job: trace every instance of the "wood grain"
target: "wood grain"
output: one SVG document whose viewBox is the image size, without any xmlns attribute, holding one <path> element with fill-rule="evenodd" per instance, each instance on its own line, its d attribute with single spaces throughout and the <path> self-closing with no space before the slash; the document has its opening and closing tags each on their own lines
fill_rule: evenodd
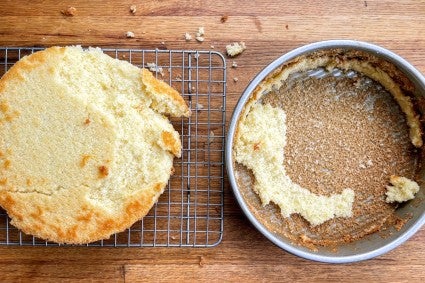
<svg viewBox="0 0 425 283">
<path fill-rule="evenodd" d="M 72 44 L 153 49 L 184 49 L 225 51 L 225 45 L 235 41 L 245 41 L 248 47 L 243 54 L 233 59 L 228 58 L 227 85 L 227 122 L 242 91 L 259 70 L 285 52 L 309 42 L 336 38 L 363 40 L 381 45 L 401 55 L 425 74 L 425 1 L 413 0 L 398 1 L 384 0 L 353 1 L 337 0 L 276 1 L 268 0 L 244 1 L 206 0 L 184 1 L 137 0 L 129 1 L 92 0 L 56 1 L 24 1 L 2 0 L 0 4 L 0 46 L 46 46 Z M 197 280 L 219 282 L 261 281 L 268 282 L 320 281 L 333 282 L 349 281 L 396 282 L 423 282 L 425 277 L 424 227 L 402 246 L 378 258 L 364 262 L 340 265 L 334 265 L 312 262 L 294 256 L 273 245 L 254 229 L 242 214 L 226 181 L 225 186 L 225 231 L 222 243 L 214 248 L 98 248 L 76 247 L 0 247 L 0 281 L 93 281 L 97 282 L 180 281 Z M 195 34 L 199 26 L 205 26 L 205 42 L 185 41 L 183 36 L 186 31 Z M 60 13 L 69 6 L 74 6 L 77 10 L 75 17 L 66 17 Z M 128 11 L 131 4 L 138 6 L 134 16 Z M 133 31 L 137 37 L 130 39 L 125 37 L 127 31 Z M 230 68 L 232 61 L 236 61 L 239 68 Z M 229 16 L 224 24 L 220 20 L 223 15 Z"/>
</svg>

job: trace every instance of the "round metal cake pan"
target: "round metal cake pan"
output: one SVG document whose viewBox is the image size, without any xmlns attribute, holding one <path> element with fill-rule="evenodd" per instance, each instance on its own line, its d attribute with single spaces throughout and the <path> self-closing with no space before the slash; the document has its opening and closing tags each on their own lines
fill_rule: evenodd
<svg viewBox="0 0 425 283">
<path fill-rule="evenodd" d="M 331 40 L 309 44 L 296 49 L 285 54 L 264 68 L 251 82 L 244 91 L 235 108 L 228 130 L 225 152 L 228 177 L 237 201 L 250 222 L 269 240 L 281 248 L 295 255 L 311 260 L 332 263 L 345 263 L 366 260 L 386 253 L 405 242 L 421 228 L 425 222 L 425 194 L 422 186 L 416 197 L 415 205 L 404 205 L 397 209 L 397 214 L 403 215 L 411 214 L 411 219 L 398 231 L 394 230 L 389 236 L 383 237 L 377 233 L 372 234 L 354 242 L 338 246 L 337 251 L 326 248 L 318 247 L 317 251 L 295 244 L 288 239 L 268 229 L 258 220 L 242 195 L 235 176 L 235 164 L 232 151 L 235 133 L 240 115 L 256 87 L 276 69 L 287 62 L 297 57 L 319 51 L 331 49 L 346 49 L 363 51 L 393 64 L 411 81 L 415 88 L 414 95 L 420 97 L 425 96 L 425 79 L 421 73 L 403 58 L 386 49 L 370 43 L 348 40 Z"/>
</svg>

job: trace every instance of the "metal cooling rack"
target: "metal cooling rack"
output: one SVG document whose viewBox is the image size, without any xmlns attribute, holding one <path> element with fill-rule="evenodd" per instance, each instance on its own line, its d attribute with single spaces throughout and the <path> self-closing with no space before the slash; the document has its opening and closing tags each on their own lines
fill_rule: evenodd
<svg viewBox="0 0 425 283">
<path fill-rule="evenodd" d="M 181 93 L 192 110 L 192 117 L 183 119 L 172 119 L 172 123 L 181 136 L 183 148 L 181 159 L 174 159 L 175 174 L 171 177 L 168 185 L 160 199 L 146 216 L 124 232 L 115 234 L 109 239 L 87 244 L 87 246 L 178 247 L 209 247 L 217 245 L 221 241 L 223 232 L 224 143 L 225 130 L 226 84 L 226 69 L 224 57 L 220 53 L 212 51 L 139 50 L 129 49 L 102 49 L 105 53 L 115 58 L 128 61 L 137 66 L 150 68 L 158 78 L 167 82 Z M 0 209 L 0 245 L 45 246 L 57 246 L 58 244 L 49 242 L 24 234 L 10 224 L 10 220 L 4 210 Z M 19 59 L 43 48 L 9 48 L 0 48 L 0 77 Z"/>
</svg>

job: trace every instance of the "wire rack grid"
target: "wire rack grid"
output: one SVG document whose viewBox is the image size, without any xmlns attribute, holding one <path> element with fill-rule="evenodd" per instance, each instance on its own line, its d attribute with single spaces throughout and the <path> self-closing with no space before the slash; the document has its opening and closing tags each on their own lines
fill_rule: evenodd
<svg viewBox="0 0 425 283">
<path fill-rule="evenodd" d="M 192 111 L 192 116 L 188 118 L 171 119 L 173 126 L 180 133 L 182 145 L 182 158 L 174 160 L 175 173 L 170 179 L 164 193 L 146 216 L 124 232 L 112 235 L 109 239 L 87 244 L 87 246 L 146 247 L 211 247 L 220 243 L 223 233 L 224 146 L 225 128 L 226 86 L 226 70 L 225 59 L 219 52 L 211 51 L 155 50 L 116 49 L 103 49 L 103 52 L 115 58 L 127 61 L 139 67 L 146 67 L 155 73 L 156 77 L 167 82 L 182 94 Z M 0 208 L 0 245 L 45 246 L 57 246 L 58 244 L 45 241 L 23 233 L 10 224 L 10 220 L 5 211 Z M 44 48 L 10 47 L 0 48 L 0 77 L 22 57 L 33 53 Z"/>
</svg>

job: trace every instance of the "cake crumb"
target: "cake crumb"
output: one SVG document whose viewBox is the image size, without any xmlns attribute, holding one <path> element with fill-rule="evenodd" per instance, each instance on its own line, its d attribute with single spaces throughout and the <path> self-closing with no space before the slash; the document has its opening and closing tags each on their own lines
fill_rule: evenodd
<svg viewBox="0 0 425 283">
<path fill-rule="evenodd" d="M 185 32 L 184 37 L 186 41 L 191 41 L 192 40 L 192 36 L 187 32 Z"/>
<path fill-rule="evenodd" d="M 205 35 L 205 31 L 204 27 L 199 27 L 198 30 L 197 34 L 195 35 L 200 36 L 204 36 Z"/>
<path fill-rule="evenodd" d="M 239 79 L 236 77 L 234 77 L 233 80 L 234 82 L 238 82 Z"/>
<path fill-rule="evenodd" d="M 199 266 L 202 267 L 204 266 L 204 257 L 203 256 L 199 256 Z"/>
<path fill-rule="evenodd" d="M 61 11 L 61 12 L 63 15 L 68 17 L 72 17 L 76 15 L 77 9 L 74 7 L 70 6 L 68 7 L 67 8 L 67 9 Z"/>
<path fill-rule="evenodd" d="M 158 73 L 162 76 L 164 76 L 163 68 L 162 67 L 158 67 L 155 63 L 148 63 L 146 64 L 150 71 L 153 72 Z"/>
<path fill-rule="evenodd" d="M 198 103 L 196 103 L 196 111 L 199 111 L 205 108 L 204 107 L 202 104 Z"/>
<path fill-rule="evenodd" d="M 393 186 L 386 186 L 387 190 L 386 195 L 386 203 L 399 202 L 404 202 L 413 199 L 420 188 L 418 184 L 414 181 L 404 177 L 396 176 L 392 175 L 390 178 L 390 182 Z"/>
<path fill-rule="evenodd" d="M 223 15 L 222 17 L 221 15 L 220 21 L 221 23 L 225 23 L 228 19 L 228 15 Z"/>
<path fill-rule="evenodd" d="M 206 39 L 204 38 L 205 32 L 204 27 L 199 27 L 198 29 L 198 33 L 197 31 L 195 39 L 199 42 L 202 42 Z"/>
<path fill-rule="evenodd" d="M 237 68 L 238 66 L 236 61 L 233 61 L 232 64 L 231 68 L 232 67 L 233 68 Z"/>
<path fill-rule="evenodd" d="M 129 31 L 126 32 L 126 37 L 129 38 L 134 38 L 135 36 L 135 34 L 133 32 Z"/>
<path fill-rule="evenodd" d="M 208 143 L 210 144 L 214 142 L 215 137 L 215 133 L 212 131 L 210 131 L 210 133 L 208 137 Z"/>
<path fill-rule="evenodd" d="M 199 42 L 203 42 L 205 40 L 204 37 L 200 36 L 196 36 L 195 39 Z"/>
<path fill-rule="evenodd" d="M 130 7 L 130 11 L 134 16 L 136 13 L 137 9 L 136 5 L 131 5 Z"/>
<path fill-rule="evenodd" d="M 235 42 L 226 46 L 226 51 L 228 56 L 230 57 L 234 57 L 242 53 L 246 48 L 246 46 L 244 42 Z"/>
</svg>

